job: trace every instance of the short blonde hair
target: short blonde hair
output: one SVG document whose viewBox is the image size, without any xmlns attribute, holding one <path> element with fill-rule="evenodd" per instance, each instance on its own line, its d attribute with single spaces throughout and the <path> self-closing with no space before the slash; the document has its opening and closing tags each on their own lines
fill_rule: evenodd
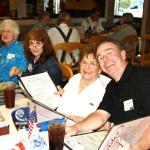
<svg viewBox="0 0 150 150">
<path fill-rule="evenodd" d="M 6 25 L 9 25 L 10 26 L 12 31 L 13 31 L 15 38 L 16 39 L 17 39 L 20 33 L 20 29 L 19 26 L 16 21 L 15 21 L 11 19 L 6 19 L 2 21 L 0 25 L 0 32 L 1 34 L 3 30 Z"/>
</svg>

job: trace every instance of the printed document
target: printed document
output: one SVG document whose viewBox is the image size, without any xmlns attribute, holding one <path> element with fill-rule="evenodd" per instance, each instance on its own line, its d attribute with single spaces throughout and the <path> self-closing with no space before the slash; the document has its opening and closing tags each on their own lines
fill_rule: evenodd
<svg viewBox="0 0 150 150">
<path fill-rule="evenodd" d="M 149 126 L 150 122 L 150 116 L 146 117 L 138 119 L 128 122 L 122 124 L 116 125 L 113 127 L 112 128 L 108 135 L 100 147 L 99 150 L 118 150 L 122 147 L 121 146 L 118 142 L 118 138 L 120 138 L 126 141 L 132 145 L 133 144 L 137 142 L 142 136 L 146 128 Z"/>
<path fill-rule="evenodd" d="M 58 105 L 60 100 L 60 96 L 54 94 L 57 90 L 53 82 L 47 72 L 43 72 L 45 73 L 42 73 L 34 75 L 23 77 L 21 77 L 19 83 L 24 92 L 28 95 L 34 100 L 51 108 L 52 109 L 56 109 Z"/>
<path fill-rule="evenodd" d="M 99 131 L 101 132 L 96 132 L 84 133 L 78 134 L 80 135 L 73 136 L 65 140 L 65 144 L 67 148 L 68 147 L 69 150 L 98 150 L 99 147 L 101 143 L 104 139 L 108 132 L 106 131 Z"/>
</svg>

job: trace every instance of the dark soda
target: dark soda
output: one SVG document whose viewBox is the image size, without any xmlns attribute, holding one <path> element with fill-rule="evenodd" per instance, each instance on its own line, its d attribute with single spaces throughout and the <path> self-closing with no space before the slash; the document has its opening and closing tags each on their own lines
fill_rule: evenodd
<svg viewBox="0 0 150 150">
<path fill-rule="evenodd" d="M 50 125 L 48 130 L 49 138 L 49 144 L 50 150 L 63 150 L 64 139 L 65 133 L 65 127 L 64 123 L 55 123 L 57 124 Z"/>
<path fill-rule="evenodd" d="M 4 90 L 4 99 L 6 108 L 13 108 L 15 105 L 15 88 L 7 88 L 5 89 Z"/>
</svg>

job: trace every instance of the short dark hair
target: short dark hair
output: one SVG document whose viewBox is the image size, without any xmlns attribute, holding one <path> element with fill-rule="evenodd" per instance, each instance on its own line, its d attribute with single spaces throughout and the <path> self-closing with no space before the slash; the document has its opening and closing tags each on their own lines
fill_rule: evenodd
<svg viewBox="0 0 150 150">
<path fill-rule="evenodd" d="M 50 13 L 46 11 L 44 11 L 40 13 L 38 18 L 39 18 L 40 21 L 42 19 L 46 16 L 50 17 Z"/>
<path fill-rule="evenodd" d="M 95 14 L 93 13 L 98 12 L 101 14 L 101 13 L 100 9 L 96 8 L 92 8 L 94 9 L 91 9 L 90 13 L 91 11 L 91 14 Z"/>
<path fill-rule="evenodd" d="M 131 14 L 133 13 L 125 13 L 121 16 L 124 18 L 124 23 L 129 24 L 133 23 L 134 19 L 133 15 Z"/>
<path fill-rule="evenodd" d="M 103 40 L 97 45 L 97 48 L 102 44 L 109 42 L 115 44 L 121 52 L 123 50 L 125 49 L 123 42 L 120 41 L 115 39 L 108 38 Z"/>
<path fill-rule="evenodd" d="M 70 25 L 71 18 L 70 17 L 69 13 L 65 10 L 64 10 L 60 12 L 58 16 L 58 24 L 62 24 L 60 23 L 64 22 L 69 25 Z"/>
</svg>

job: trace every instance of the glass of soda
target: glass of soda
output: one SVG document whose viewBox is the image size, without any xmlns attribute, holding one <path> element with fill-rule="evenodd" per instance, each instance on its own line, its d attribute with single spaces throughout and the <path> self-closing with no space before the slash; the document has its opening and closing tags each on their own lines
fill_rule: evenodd
<svg viewBox="0 0 150 150">
<path fill-rule="evenodd" d="M 49 149 L 52 150 L 63 150 L 64 141 L 65 131 L 66 121 L 63 119 L 62 119 L 49 123 L 48 129 L 49 145 Z"/>
<path fill-rule="evenodd" d="M 15 105 L 15 83 L 11 82 L 6 82 L 5 85 L 5 87 L 3 91 L 4 91 L 4 99 L 5 107 L 8 108 L 13 108 Z"/>
</svg>

